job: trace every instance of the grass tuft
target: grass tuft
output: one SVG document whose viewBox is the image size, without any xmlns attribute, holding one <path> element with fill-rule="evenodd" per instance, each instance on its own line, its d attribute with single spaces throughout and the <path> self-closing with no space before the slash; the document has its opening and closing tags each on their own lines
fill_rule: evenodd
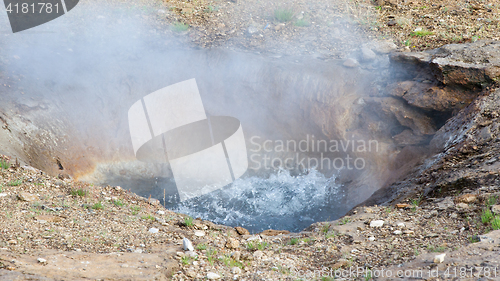
<svg viewBox="0 0 500 281">
<path fill-rule="evenodd" d="M 295 26 L 302 27 L 307 27 L 311 25 L 310 22 L 305 19 L 300 19 L 295 22 Z"/>
<path fill-rule="evenodd" d="M 179 22 L 175 23 L 172 27 L 172 30 L 175 32 L 184 32 L 188 30 L 189 29 L 189 25 L 188 25 L 184 23 Z"/>
<path fill-rule="evenodd" d="M 94 204 L 93 206 L 92 204 L 92 209 L 96 210 L 100 210 L 104 209 L 104 207 L 102 203 L 103 202 L 98 201 L 100 202 Z"/>
<path fill-rule="evenodd" d="M 293 10 L 284 8 L 279 8 L 274 11 L 274 16 L 277 21 L 283 23 L 288 22 L 292 20 L 294 16 L 294 14 Z"/>
<path fill-rule="evenodd" d="M 415 31 L 410 34 L 413 37 L 422 37 L 430 35 L 433 35 L 434 33 L 430 31 L 426 30 L 418 30 L 420 31 Z"/>
<path fill-rule="evenodd" d="M 83 189 L 79 188 L 80 189 L 72 189 L 70 192 L 71 195 L 74 196 L 78 196 L 83 197 L 87 195 L 87 191 Z"/>
<path fill-rule="evenodd" d="M 189 216 L 187 216 L 186 218 L 185 216 L 184 222 L 185 226 L 189 227 L 193 225 L 193 218 Z"/>
<path fill-rule="evenodd" d="M 1 169 L 8 169 L 12 166 L 11 165 L 9 162 L 2 159 L 0 159 L 0 165 Z"/>
</svg>

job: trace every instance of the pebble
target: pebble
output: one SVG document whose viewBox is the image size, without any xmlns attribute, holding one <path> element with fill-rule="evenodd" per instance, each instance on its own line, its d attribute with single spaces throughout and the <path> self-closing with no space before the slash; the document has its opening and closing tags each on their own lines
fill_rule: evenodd
<svg viewBox="0 0 500 281">
<path fill-rule="evenodd" d="M 195 253 L 197 252 L 191 251 L 187 251 L 186 254 L 187 256 L 192 257 L 194 257 L 192 258 L 199 256 Z"/>
<path fill-rule="evenodd" d="M 263 257 L 264 253 L 262 251 L 258 250 L 253 253 L 253 257 L 258 259 Z"/>
<path fill-rule="evenodd" d="M 190 240 L 186 238 L 183 238 L 183 249 L 186 251 L 194 251 L 194 248 Z"/>
<path fill-rule="evenodd" d="M 149 232 L 154 234 L 159 232 L 159 229 L 155 228 L 151 228 L 150 227 Z"/>
<path fill-rule="evenodd" d="M 38 197 L 36 195 L 25 192 L 22 192 L 17 195 L 17 198 L 22 201 L 29 202 L 37 201 L 38 199 Z"/>
<path fill-rule="evenodd" d="M 396 235 L 401 235 L 402 233 L 402 231 L 401 230 L 397 230 L 392 233 Z"/>
<path fill-rule="evenodd" d="M 160 210 L 156 212 L 158 215 L 163 215 L 166 213 L 164 211 Z"/>
<path fill-rule="evenodd" d="M 239 246 L 239 241 L 233 238 L 229 238 L 226 244 L 226 247 L 230 249 L 237 249 Z"/>
<path fill-rule="evenodd" d="M 376 240 L 374 236 L 371 236 L 367 239 L 372 242 Z"/>
<path fill-rule="evenodd" d="M 382 227 L 384 225 L 384 221 L 382 220 L 375 220 L 370 222 L 370 226 L 371 228 L 375 228 Z"/>
<path fill-rule="evenodd" d="M 37 261 L 42 264 L 46 264 L 47 262 L 47 260 L 42 258 L 38 258 Z"/>
<path fill-rule="evenodd" d="M 398 223 L 397 226 L 403 228 L 405 227 L 405 225 L 402 221 L 401 223 Z"/>
<path fill-rule="evenodd" d="M 208 272 L 207 274 L 207 278 L 210 280 L 216 280 L 221 278 L 220 275 L 217 274 L 212 272 Z"/>
<path fill-rule="evenodd" d="M 240 251 L 236 251 L 232 253 L 231 256 L 232 256 L 234 260 L 239 261 L 241 256 L 241 252 Z"/>
<path fill-rule="evenodd" d="M 495 205 L 491 207 L 491 211 L 495 214 L 500 214 L 500 205 Z"/>
<path fill-rule="evenodd" d="M 442 253 L 444 254 L 436 255 L 435 255 L 434 259 L 434 263 L 441 263 L 443 262 L 446 255 L 446 253 Z"/>
<path fill-rule="evenodd" d="M 232 273 L 238 275 L 236 274 L 241 274 L 241 269 L 238 267 L 233 267 L 231 270 Z"/>
<path fill-rule="evenodd" d="M 201 237 L 205 236 L 205 232 L 203 231 L 195 231 L 194 234 L 195 236 L 200 237 Z"/>
</svg>

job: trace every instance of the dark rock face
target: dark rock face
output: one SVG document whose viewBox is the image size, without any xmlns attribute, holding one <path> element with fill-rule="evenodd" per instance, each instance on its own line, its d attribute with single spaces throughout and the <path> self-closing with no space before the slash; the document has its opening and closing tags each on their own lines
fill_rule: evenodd
<svg viewBox="0 0 500 281">
<path fill-rule="evenodd" d="M 363 204 L 386 204 L 399 202 L 406 198 L 420 194 L 437 197 L 445 195 L 450 192 L 467 188 L 472 189 L 482 186 L 496 185 L 500 184 L 500 145 L 499 141 L 500 135 L 500 89 L 483 91 L 481 96 L 458 114 L 449 120 L 436 134 L 430 142 L 430 148 L 437 153 L 434 157 L 428 159 L 410 173 L 402 180 L 378 191 Z"/>
<path fill-rule="evenodd" d="M 414 168 L 405 176 L 392 184 L 388 182 L 386 186 L 373 194 L 363 205 L 398 203 L 409 197 L 420 195 L 438 197 L 467 188 L 472 189 L 483 186 L 500 184 L 500 145 L 498 141 L 500 134 L 500 90 L 496 81 L 500 76 L 500 42 L 485 41 L 470 44 L 448 45 L 433 51 L 418 53 L 402 53 L 391 56 L 394 65 L 406 65 L 404 69 L 394 76 L 402 80 L 388 86 L 390 94 L 405 101 L 411 106 L 418 108 L 432 116 L 432 112 L 453 115 L 435 134 L 429 143 L 428 150 L 433 156 Z M 422 136 L 422 132 L 410 127 L 392 138 L 401 145 L 412 145 L 419 143 L 418 138 Z"/>
</svg>

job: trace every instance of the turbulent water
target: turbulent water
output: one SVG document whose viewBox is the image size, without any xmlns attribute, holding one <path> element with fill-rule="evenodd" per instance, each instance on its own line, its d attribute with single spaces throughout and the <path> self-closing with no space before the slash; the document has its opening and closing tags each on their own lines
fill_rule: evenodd
<svg viewBox="0 0 500 281">
<path fill-rule="evenodd" d="M 335 177 L 328 178 L 313 169 L 307 175 L 293 176 L 287 171 L 282 171 L 272 175 L 268 178 L 250 177 L 236 180 L 233 184 L 226 188 L 201 197 L 175 204 L 167 204 L 167 208 L 198 218 L 209 220 L 219 224 L 234 226 L 242 226 L 254 232 L 270 229 L 297 231 L 302 230 L 314 222 L 331 219 L 335 219 L 341 216 L 345 211 L 342 205 L 342 190 L 334 184 Z"/>
</svg>

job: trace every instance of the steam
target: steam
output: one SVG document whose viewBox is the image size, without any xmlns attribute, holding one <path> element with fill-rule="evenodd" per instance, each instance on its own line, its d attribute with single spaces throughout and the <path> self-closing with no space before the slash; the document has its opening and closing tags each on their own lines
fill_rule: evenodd
<svg viewBox="0 0 500 281">
<path fill-rule="evenodd" d="M 128 4 L 91 3 L 83 1 L 68 14 L 49 23 L 18 34 L 11 34 L 5 18 L 0 19 L 0 24 L 2 70 L 14 77 L 11 88 L 2 94 L 3 105 L 0 110 L 13 120 L 20 114 L 34 126 L 27 136 L 17 136 L 32 149 L 16 147 L 25 162 L 54 174 L 65 172 L 81 179 L 102 184 L 120 185 L 145 196 L 150 194 L 162 200 L 164 188 L 170 196 L 175 196 L 168 164 L 146 164 L 135 160 L 128 130 L 127 112 L 132 104 L 146 95 L 164 87 L 187 79 L 196 78 L 204 105 L 209 115 L 225 115 L 240 119 L 246 137 L 258 136 L 263 140 L 301 140 L 311 135 L 323 140 L 365 138 L 369 136 L 349 132 L 359 121 L 356 116 L 362 108 L 356 104 L 361 93 L 368 93 L 373 74 L 359 69 L 345 69 L 339 61 L 323 61 L 308 57 L 277 58 L 282 54 L 263 55 L 214 49 L 198 50 L 182 43 L 180 39 L 168 36 L 145 19 L 141 11 L 130 11 Z M 364 198 L 380 186 L 379 168 L 370 167 L 370 171 L 291 171 L 276 175 L 276 170 L 248 172 L 249 177 L 233 185 L 232 191 L 225 191 L 200 200 L 219 202 L 221 198 L 246 196 L 254 187 L 260 195 L 290 196 L 297 188 L 296 198 L 289 198 L 287 209 L 290 214 L 301 216 L 314 211 L 301 208 L 309 202 L 337 194 L 341 186 L 336 180 L 359 178 L 361 182 L 373 182 Z M 192 206 L 183 205 L 176 208 L 181 211 L 206 217 L 222 223 L 234 223 L 238 219 L 246 219 L 245 215 L 230 217 L 230 210 L 220 205 L 215 209 L 197 209 L 194 201 Z M 363 198 L 351 202 L 343 201 L 343 207 L 312 220 L 338 217 Z M 257 198 L 253 201 L 242 201 L 237 204 L 261 208 L 272 201 Z M 285 159 L 289 155 L 274 151 L 271 156 Z M 33 140 L 44 134 L 51 137 L 40 143 Z M 335 186 L 335 192 L 328 193 L 325 186 Z M 371 161 L 380 155 L 369 154 L 367 159 Z M 300 172 L 312 172 L 304 178 Z M 246 222 L 251 227 L 257 227 L 254 222 Z M 329 154 L 324 157 L 336 157 L 340 154 Z M 280 184 L 287 184 L 289 188 L 279 188 Z M 276 216 L 280 214 L 268 213 L 263 216 Z M 62 164 L 63 172 L 55 160 Z M 38 154 L 34 150 L 46 152 Z"/>
</svg>

